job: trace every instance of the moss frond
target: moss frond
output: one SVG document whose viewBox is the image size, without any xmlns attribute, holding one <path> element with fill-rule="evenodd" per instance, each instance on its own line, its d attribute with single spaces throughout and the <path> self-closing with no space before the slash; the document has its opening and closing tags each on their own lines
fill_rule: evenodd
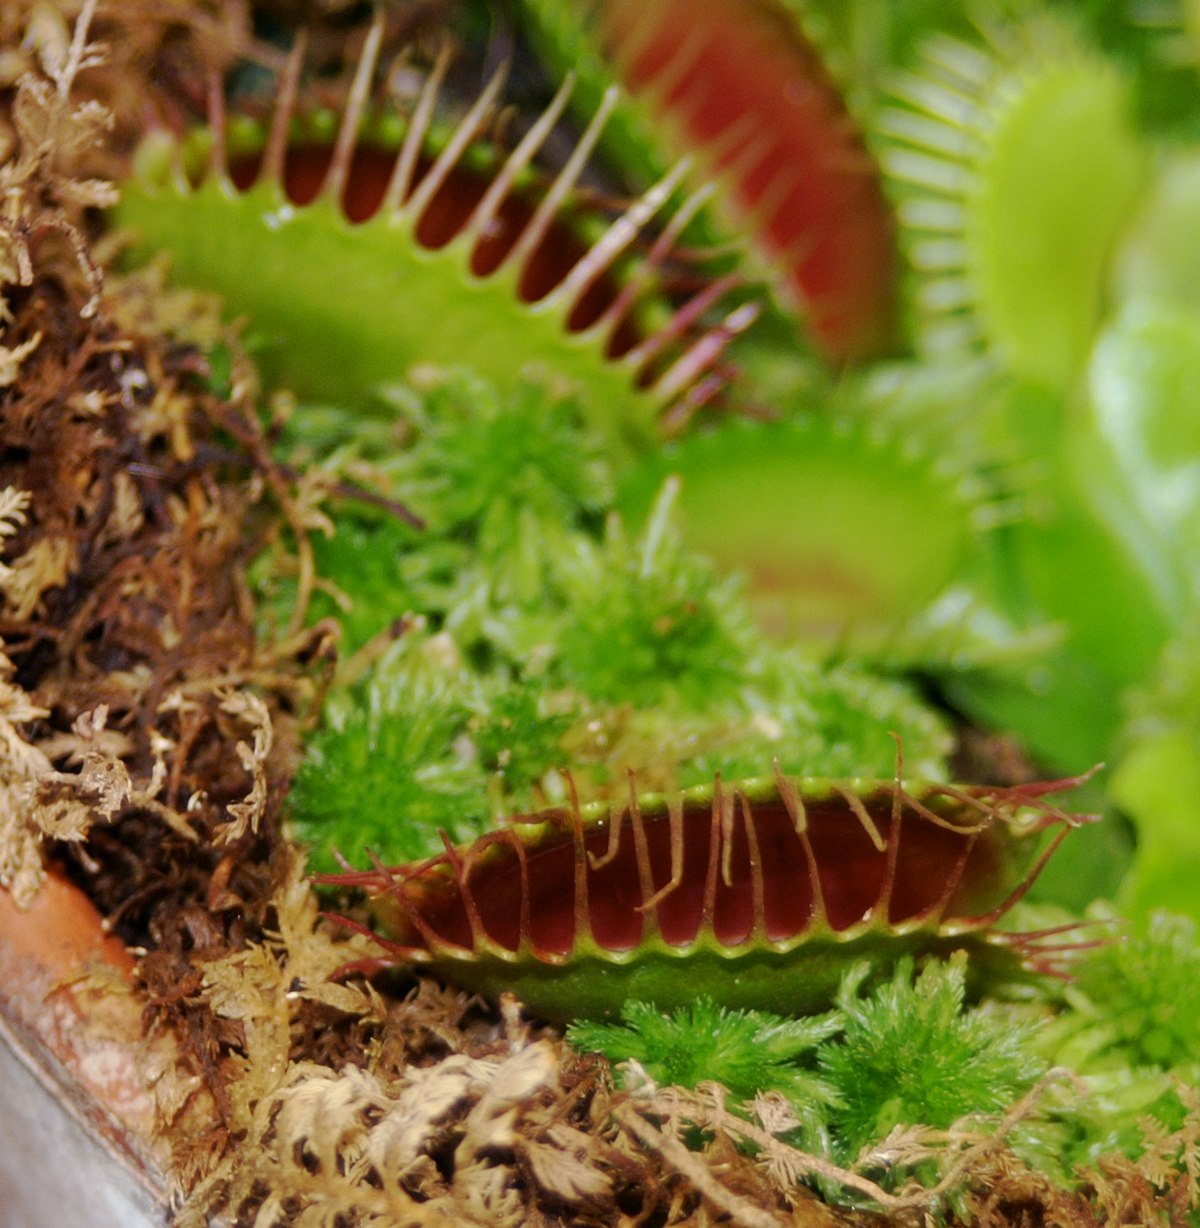
<svg viewBox="0 0 1200 1228">
<path fill-rule="evenodd" d="M 368 864 L 368 850 L 390 862 L 416 861 L 438 851 L 440 830 L 461 841 L 480 834 L 486 812 L 487 777 L 461 740 L 469 712 L 451 701 L 426 700 L 402 709 L 351 708 L 313 735 L 292 787 L 289 806 L 298 837 L 311 846 L 313 870 L 336 871 L 338 855 L 355 865 Z"/>
<path fill-rule="evenodd" d="M 598 700 L 650 707 L 668 705 L 700 713 L 734 697 L 740 691 L 747 664 L 749 620 L 732 581 L 719 579 L 710 563 L 682 546 L 672 517 L 677 484 L 666 484 L 644 532 L 633 541 L 616 518 L 610 519 L 604 542 L 594 547 L 581 540 L 560 574 L 571 610 L 559 640 L 556 670 L 564 681 Z"/>
<path fill-rule="evenodd" d="M 1188 1065 L 1200 1066 L 1200 944 L 1195 923 L 1184 917 L 1160 911 L 1134 930 L 1094 952 L 1078 969 L 1075 986 L 1087 999 L 1086 1011 L 1109 1037 L 1102 1051 L 1132 1066 L 1147 1066 L 1168 1070 Z"/>
<path fill-rule="evenodd" d="M 412 475 L 422 494 L 417 501 L 434 532 L 452 534 L 474 543 L 485 561 L 499 562 L 515 549 L 514 531 L 530 517 L 542 533 L 570 528 L 597 514 L 611 499 L 611 479 L 601 440 L 586 428 L 577 404 L 546 386 L 525 380 L 508 396 L 502 398 L 492 386 L 463 372 L 452 372 L 438 380 L 422 399 L 414 421 L 418 436 L 410 458 Z"/>
<path fill-rule="evenodd" d="M 945 963 L 930 962 L 914 977 L 912 961 L 901 961 L 892 978 L 867 997 L 859 992 L 869 970 L 864 966 L 846 977 L 836 1003 L 845 1027 L 839 1036 L 822 1047 L 819 1057 L 821 1073 L 838 1092 L 841 1104 L 831 1114 L 831 1125 L 843 1155 L 851 1158 L 898 1126 L 916 1123 L 946 1130 L 965 1116 L 1001 1112 L 1034 1084 L 1044 1066 L 1030 1051 L 1028 1030 L 982 1008 L 965 1009 L 966 961 L 956 958 Z"/>
<path fill-rule="evenodd" d="M 758 697 L 752 702 L 762 719 L 774 719 L 803 738 L 792 747 L 786 734 L 779 755 L 783 770 L 835 777 L 867 775 L 886 779 L 895 771 L 897 747 L 892 735 L 900 740 L 907 775 L 919 779 L 943 779 L 954 740 L 945 717 L 933 709 L 912 684 L 853 663 L 819 664 L 796 654 L 781 654 L 777 663 L 768 661 Z"/>
<path fill-rule="evenodd" d="M 793 1104 L 802 1123 L 814 1129 L 839 1098 L 831 1086 L 802 1063 L 811 1058 L 817 1046 L 840 1027 L 836 1014 L 804 1019 L 786 1019 L 764 1012 L 731 1010 L 717 1005 L 708 997 L 698 997 L 694 1003 L 666 1015 L 649 1003 L 631 1001 L 622 1006 L 621 1025 L 585 1021 L 571 1025 L 566 1038 L 581 1051 L 602 1053 L 613 1062 L 636 1062 L 643 1072 L 657 1083 L 695 1088 L 702 1080 L 722 1083 L 736 1103 L 751 1101 L 759 1092 L 779 1091 Z"/>
<path fill-rule="evenodd" d="M 492 788 L 492 809 L 506 814 L 532 810 L 547 800 L 544 790 L 547 774 L 570 766 L 565 741 L 568 731 L 580 721 L 580 715 L 570 695 L 550 692 L 531 680 L 516 685 L 497 684 L 485 689 L 483 701 L 467 728 L 479 765 L 489 776 Z"/>
<path fill-rule="evenodd" d="M 1149 1152 L 1156 1131 L 1177 1131 L 1184 1126 L 1194 1094 L 1186 1089 L 1200 1080 L 1200 946 L 1195 925 L 1190 919 L 1161 911 L 1125 932 L 1117 931 L 1111 941 L 1081 959 L 1066 993 L 1066 1009 L 1038 1029 L 1035 1046 L 1043 1055 L 1078 1072 L 1086 1093 L 1066 1098 L 1050 1116 L 1055 1150 L 1068 1173 L 1073 1165 L 1121 1155 L 1135 1161 Z"/>
</svg>

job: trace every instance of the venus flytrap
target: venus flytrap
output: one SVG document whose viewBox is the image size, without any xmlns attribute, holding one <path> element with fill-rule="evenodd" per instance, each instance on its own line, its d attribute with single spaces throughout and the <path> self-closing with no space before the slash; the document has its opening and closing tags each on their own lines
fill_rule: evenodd
<svg viewBox="0 0 1200 1228">
<path fill-rule="evenodd" d="M 250 312 L 265 344 L 259 357 L 268 376 L 309 400 L 340 400 L 376 410 L 415 366 L 466 364 L 508 392 L 527 376 L 559 378 L 573 386 L 592 424 L 618 453 L 654 439 L 662 415 L 685 418 L 724 383 L 716 367 L 726 343 L 755 319 L 754 306 L 737 301 L 718 319 L 712 312 L 741 278 L 714 281 L 690 300 L 669 303 L 659 296 L 660 266 L 672 254 L 670 236 L 627 273 L 617 271 L 630 247 L 674 197 L 687 165 L 675 166 L 588 243 L 573 216 L 576 186 L 617 97 L 608 91 L 561 171 L 539 186 L 531 185 L 530 167 L 560 118 L 574 85 L 570 77 L 510 151 L 496 150 L 485 137 L 503 95 L 505 69 L 498 70 L 446 131 L 435 124 L 450 58 L 448 47 L 427 68 L 416 100 L 377 107 L 377 65 L 384 27 L 379 19 L 369 28 L 336 130 L 315 134 L 303 121 L 304 41 L 296 42 L 277 85 L 271 126 L 244 150 L 216 92 L 204 136 L 207 166 L 188 166 L 188 142 L 159 131 L 146 138 L 112 219 L 132 236 L 130 259 L 143 263 L 160 250 L 170 251 L 177 279 L 222 294 L 231 310 Z M 330 293 L 334 286 L 353 286 L 349 294 Z"/>
<path fill-rule="evenodd" d="M 980 538 L 976 519 L 986 500 L 965 473 L 922 444 L 920 431 L 896 429 L 862 396 L 846 390 L 776 423 L 723 422 L 646 458 L 622 479 L 619 502 L 633 523 L 643 523 L 652 497 L 668 474 L 679 477 L 679 519 L 686 541 L 729 568 L 745 574 L 758 621 L 775 635 L 818 645 L 835 639 L 855 653 L 870 655 L 902 639 L 904 625 L 917 617 L 950 582 Z M 853 402 L 850 412 L 840 412 L 840 401 Z"/>
<path fill-rule="evenodd" d="M 1113 292 L 1132 297 L 1173 276 L 1180 262 L 1163 255 L 1174 231 L 1134 220 L 1151 152 L 1132 120 L 1138 88 L 1092 42 L 1065 4 L 1055 13 L 980 9 L 976 32 L 932 33 L 920 44 L 918 60 L 897 77 L 895 103 L 880 114 L 875 126 L 898 204 L 902 240 L 913 268 L 913 297 L 923 351 L 937 365 L 980 353 L 995 371 L 990 413 L 993 442 L 1030 462 L 1020 514 L 983 542 L 984 568 L 976 562 L 959 576 L 982 609 L 993 609 L 1023 634 L 1053 627 L 1061 642 L 1035 659 L 943 680 L 954 701 L 986 723 L 1014 731 L 1040 761 L 1060 767 L 1111 758 L 1120 726 L 1120 707 L 1105 700 L 1146 678 L 1188 599 L 1188 550 L 1171 554 L 1182 510 L 1164 534 L 1161 507 L 1173 480 L 1161 467 L 1144 464 L 1146 438 L 1131 448 L 1127 436 L 1173 420 L 1179 401 L 1132 374 L 1131 362 L 1151 361 L 1164 380 L 1191 362 L 1178 338 L 1160 344 L 1153 360 L 1132 326 L 1107 319 Z M 1178 184 L 1143 211 L 1144 217 L 1182 217 Z"/>
<path fill-rule="evenodd" d="M 996 790 L 901 782 L 878 774 L 880 733 L 871 716 L 917 726 L 916 760 L 941 777 L 945 747 L 933 721 L 907 716 L 898 689 L 881 703 L 841 681 L 797 695 L 808 680 L 800 659 L 753 646 L 751 623 L 731 581 L 716 582 L 710 565 L 682 545 L 671 514 L 679 483 L 666 479 L 644 524 L 633 530 L 608 513 L 602 535 L 592 514 L 563 529 L 560 476 L 545 463 L 556 447 L 544 448 L 520 500 L 507 488 L 512 449 L 479 442 L 508 424 L 486 411 L 415 420 L 416 441 L 408 455 L 414 500 L 434 525 L 434 539 L 471 548 L 445 608 L 426 612 L 464 644 L 481 695 L 489 693 L 488 670 L 543 688 L 555 712 L 579 715 L 554 749 L 573 749 L 569 796 L 548 809 L 510 816 L 507 824 L 454 851 L 427 846 L 428 867 L 343 875 L 339 882 L 374 887 L 391 937 L 385 945 L 407 959 L 429 959 L 452 980 L 493 989 L 515 960 L 522 994 L 549 1016 L 614 1008 L 645 984 L 665 1006 L 676 998 L 684 953 L 739 1000 L 753 1002 L 768 991 L 777 961 L 786 970 L 795 1007 L 819 1003 L 852 953 L 880 948 L 891 962 L 910 951 L 973 946 L 983 964 L 1012 971 L 1043 956 L 988 930 L 1041 867 L 1033 846 L 1044 825 L 1076 822 L 1040 801 L 1047 788 Z M 538 609 L 491 604 L 497 559 L 512 533 L 479 529 L 492 514 L 524 528 L 524 517 L 542 517 L 558 534 L 542 575 Z M 790 873 L 812 893 L 810 913 L 767 920 L 782 882 L 765 870 L 757 842 L 787 845 Z M 587 917 L 581 884 L 613 859 L 614 917 Z M 706 861 L 723 869 L 687 889 L 706 902 L 697 926 L 670 899 L 685 874 L 698 875 Z M 920 457 L 913 469 L 959 511 L 957 480 Z M 645 924 L 675 925 L 678 940 L 628 950 L 620 943 Z M 634 835 L 621 842 L 617 817 L 608 854 L 599 848 L 605 812 L 630 815 Z M 621 919 L 635 874 L 648 915 L 634 922 Z M 849 840 L 871 867 L 857 888 L 841 881 L 852 869 Z M 441 734 L 456 754 L 476 750 L 465 727 Z M 810 774 L 832 760 L 855 774 L 830 781 Z M 808 806 L 819 807 L 819 857 L 806 829 Z M 917 519 L 932 532 L 945 527 L 935 511 L 921 505 Z M 683 796 L 677 792 L 699 766 L 714 772 Z M 507 440 L 531 458 L 541 446 L 515 432 Z M 563 918 L 564 874 L 575 886 L 573 914 Z M 760 734 L 762 755 L 750 781 L 734 779 L 751 764 Z M 745 934 L 736 920 L 749 908 L 753 918 Z M 646 792 L 645 773 L 664 793 Z M 952 536 L 962 521 L 946 517 Z"/>
<path fill-rule="evenodd" d="M 862 137 L 815 49 L 785 6 L 771 0 L 742 5 L 729 0 L 711 0 L 701 5 L 668 0 L 649 6 L 622 0 L 603 0 L 584 11 L 561 0 L 528 0 L 524 7 L 556 66 L 563 70 L 581 56 L 585 86 L 607 68 L 631 94 L 612 154 L 619 164 L 629 166 L 635 181 L 649 166 L 687 151 L 711 189 L 710 235 L 730 234 L 743 262 L 772 287 L 794 342 L 797 330 L 835 367 L 885 352 L 895 344 L 895 248 L 892 218 L 881 193 L 877 167 L 864 153 Z"/>
<path fill-rule="evenodd" d="M 982 18 L 979 37 L 971 41 L 933 34 L 921 46 L 918 66 L 895 79 L 896 104 L 876 117 L 876 131 L 884 138 L 882 157 L 897 198 L 903 239 L 917 283 L 912 295 L 923 352 L 939 359 L 979 350 L 1015 376 L 1061 392 L 1069 388 L 1086 356 L 1102 311 L 1106 263 L 1135 202 L 1146 158 L 1128 121 L 1128 90 L 1118 71 L 1077 36 L 1069 23 L 1035 12 L 1008 22 Z"/>
</svg>

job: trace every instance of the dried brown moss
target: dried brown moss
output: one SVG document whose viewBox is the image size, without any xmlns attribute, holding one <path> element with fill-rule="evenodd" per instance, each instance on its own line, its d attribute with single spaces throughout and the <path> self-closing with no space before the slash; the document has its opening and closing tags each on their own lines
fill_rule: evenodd
<svg viewBox="0 0 1200 1228">
<path fill-rule="evenodd" d="M 15 147 L 0 170 L 0 278 L 5 286 L 0 359 L 0 641 L 0 751 L 5 769 L 0 814 L 0 882 L 26 901 L 52 859 L 81 882 L 127 940 L 154 949 L 143 974 L 151 986 L 167 977 L 174 996 L 206 955 L 223 954 L 260 930 L 283 872 L 277 814 L 294 744 L 291 726 L 313 695 L 324 667 L 321 631 L 276 646 L 257 643 L 243 574 L 258 529 L 290 509 L 290 479 L 274 470 L 253 410 L 253 380 L 231 401 L 212 393 L 202 343 L 220 330 L 210 306 L 154 294 L 145 282 L 103 282 L 87 241 L 87 208 L 111 200 L 112 187 L 84 170 L 111 128 L 112 114 L 93 100 L 75 100 L 105 55 L 88 37 L 88 11 L 70 40 L 40 35 L 40 71 L 19 78 L 9 108 Z M 186 1049 L 218 1099 L 224 1094 L 201 1023 L 189 1018 L 181 1026 Z M 37 9 L 33 22 L 54 25 Z"/>
</svg>

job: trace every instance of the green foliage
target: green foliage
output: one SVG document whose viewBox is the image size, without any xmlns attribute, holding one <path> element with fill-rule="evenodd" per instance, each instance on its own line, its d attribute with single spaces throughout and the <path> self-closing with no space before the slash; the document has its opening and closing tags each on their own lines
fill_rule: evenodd
<svg viewBox="0 0 1200 1228">
<path fill-rule="evenodd" d="M 1081 963 L 1075 978 L 1076 988 L 1087 1000 L 1084 1013 L 1092 1014 L 1110 1036 L 1104 1052 L 1117 1055 L 1129 1066 L 1150 1066 L 1165 1070 L 1200 1063 L 1200 946 L 1194 921 L 1161 911 L 1128 934 L 1120 934 Z"/>
<path fill-rule="evenodd" d="M 885 1137 L 895 1126 L 918 1123 L 945 1130 L 967 1114 L 990 1114 L 1002 1111 L 1035 1082 L 1043 1066 L 1030 1052 L 1028 1030 L 982 1008 L 965 1009 L 966 965 L 962 958 L 943 963 L 929 962 L 914 979 L 912 961 L 902 961 L 890 979 L 865 997 L 859 992 L 870 970 L 863 965 L 846 976 L 836 1002 L 844 1027 L 839 1037 L 823 1046 L 818 1057 L 822 1074 L 838 1092 L 839 1104 L 831 1114 L 831 1127 L 843 1157 L 854 1158 L 862 1148 Z"/>
<path fill-rule="evenodd" d="M 1194 137 L 1200 132 L 1200 78 L 1196 72 L 1200 59 L 1200 46 L 1187 0 L 1151 8 L 1132 3 L 1115 3 L 1111 0 L 1056 0 L 1058 7 L 1078 18 L 1098 45 L 1121 65 L 1135 85 L 1134 98 L 1139 121 L 1149 129 L 1175 138 Z"/>
<path fill-rule="evenodd" d="M 408 425 L 384 431 L 329 408 L 287 445 L 340 481 L 376 479 L 388 497 L 411 503 L 428 524 L 420 533 L 386 510 L 340 499 L 332 503 L 334 533 L 312 537 L 318 584 L 309 615 L 337 619 L 346 655 L 407 619 L 404 639 L 367 678 L 335 696 L 297 777 L 291 808 L 298 829 L 327 869 L 334 848 L 360 865 L 369 847 L 392 862 L 431 854 L 443 827 L 455 840 L 474 835 L 486 817 L 563 801 L 568 770 L 584 800 L 624 789 L 631 769 L 643 788 L 662 789 L 767 773 L 775 760 L 794 774 L 890 776 L 894 766 L 893 730 L 903 739 L 910 774 L 942 777 L 949 740 L 944 724 L 908 685 L 851 665 L 826 665 L 754 640 L 739 588 L 680 543 L 674 520 L 675 484 L 667 483 L 643 532 L 632 538 L 615 516 L 601 517 L 611 498 L 604 466 L 572 406 L 529 384 L 503 399 L 480 381 L 452 373 L 401 397 Z M 450 646 L 446 660 L 428 648 Z"/>
<path fill-rule="evenodd" d="M 907 778 L 943 779 L 946 759 L 954 742 L 946 719 L 925 701 L 910 682 L 888 677 L 851 662 L 824 666 L 790 652 L 764 662 L 763 677 L 752 703 L 764 721 L 776 721 L 785 731 L 777 752 L 783 771 L 844 778 L 860 775 L 888 778 L 895 772 L 898 738 Z"/>
<path fill-rule="evenodd" d="M 451 536 L 474 547 L 476 565 L 490 572 L 497 596 L 531 604 L 545 590 L 548 569 L 555 556 L 570 548 L 572 534 L 594 519 L 611 498 L 609 472 L 597 438 L 584 427 L 576 404 L 535 383 L 523 382 L 506 398 L 481 380 L 458 373 L 435 385 L 417 405 L 413 416 L 418 438 L 407 460 L 417 508 L 423 513 L 433 534 Z"/>
<path fill-rule="evenodd" d="M 533 679 L 518 685 L 496 685 L 486 690 L 479 711 L 469 724 L 469 736 L 480 766 L 491 777 L 493 809 L 511 813 L 530 810 L 547 799 L 538 792 L 548 771 L 569 767 L 569 756 L 564 744 L 567 733 L 579 719 L 579 713 L 570 703 L 570 697 L 543 691 Z"/>
<path fill-rule="evenodd" d="M 915 976 L 912 960 L 903 960 L 886 980 L 865 988 L 872 969 L 864 963 L 846 973 L 833 1010 L 817 1018 L 787 1021 L 761 1012 L 725 1010 L 705 998 L 665 1016 L 646 1003 L 626 1002 L 619 1026 L 583 1021 L 571 1026 L 566 1038 L 579 1049 L 602 1053 L 615 1063 L 634 1062 L 654 1081 L 692 1087 L 707 1079 L 725 1085 L 732 1105 L 747 1104 L 758 1091 L 781 1091 L 796 1109 L 802 1129 L 794 1141 L 849 1165 L 876 1147 L 897 1127 L 948 1129 L 971 1117 L 983 1131 L 1028 1091 L 1052 1061 L 1081 1073 L 1086 1088 L 1061 1083 L 1033 1108 L 1010 1139 L 1024 1159 L 1059 1179 L 1118 1150 L 1136 1159 L 1156 1131 L 1178 1129 L 1187 1114 L 1174 1080 L 1194 1084 L 1200 1069 L 1200 948 L 1191 922 L 1162 915 L 1127 940 L 1105 946 L 1081 959 L 1075 984 L 1053 1014 L 1048 1004 L 966 1006 L 964 960 L 928 961 Z"/>
<path fill-rule="evenodd" d="M 1139 843 L 1131 870 L 1121 888 L 1119 903 L 1128 916 L 1143 919 L 1159 908 L 1186 914 L 1200 924 L 1200 895 L 1195 887 L 1200 878 L 1200 622 L 1194 617 L 1165 648 L 1156 676 L 1130 697 L 1130 718 L 1123 735 L 1127 750 L 1112 779 L 1111 795 L 1138 824 Z"/>
<path fill-rule="evenodd" d="M 1155 674 L 1129 696 L 1129 721 L 1125 736 L 1132 741 L 1181 730 L 1200 742 L 1200 609 L 1196 609 L 1178 630 L 1172 641 L 1166 645 Z"/>
<path fill-rule="evenodd" d="M 703 1080 L 715 1081 L 726 1087 L 735 1102 L 749 1101 L 760 1091 L 779 1091 L 789 1099 L 803 1124 L 814 1131 L 838 1098 L 832 1087 L 810 1069 L 816 1046 L 840 1027 L 836 1015 L 789 1020 L 763 1012 L 725 1009 L 704 996 L 666 1016 L 651 1004 L 633 1001 L 623 1004 L 620 1025 L 584 1021 L 571 1025 L 566 1035 L 570 1043 L 584 1052 L 600 1052 L 614 1062 L 634 1061 L 656 1082 L 693 1088 Z"/>
<path fill-rule="evenodd" d="M 846 1163 L 880 1142 L 897 1126 L 926 1126 L 945 1130 L 969 1115 L 982 1119 L 1002 1113 L 1033 1084 L 1046 1067 L 1031 1046 L 1032 1027 L 1013 1016 L 965 1005 L 965 962 L 957 957 L 948 962 L 930 961 L 915 976 L 912 960 L 903 960 L 888 979 L 863 993 L 871 966 L 862 963 L 846 974 L 833 1011 L 810 1019 L 787 1020 L 761 1012 L 728 1010 L 703 997 L 667 1016 L 645 1002 L 627 1002 L 618 1025 L 581 1021 L 568 1028 L 567 1040 L 580 1050 L 600 1052 L 615 1063 L 635 1062 L 654 1082 L 692 1087 L 708 1079 L 726 1087 L 732 1104 L 747 1104 L 759 1091 L 781 1091 L 792 1104 L 802 1125 L 798 1141 Z"/>
<path fill-rule="evenodd" d="M 536 687 L 513 686 L 500 677 L 482 679 L 471 670 L 447 634 L 428 636 L 419 625 L 397 643 L 364 680 L 327 703 L 324 725 L 310 738 L 289 798 L 289 812 L 300 839 L 312 847 L 315 870 L 334 869 L 338 853 L 353 865 L 364 866 L 371 851 L 390 864 L 419 859 L 440 851 L 442 832 L 455 842 L 468 841 L 488 829 L 491 814 L 530 807 L 538 802 L 537 784 L 546 773 L 565 763 L 561 737 L 575 716 L 546 701 Z"/>
<path fill-rule="evenodd" d="M 413 558 L 417 531 L 399 519 L 383 515 L 365 516 L 348 509 L 336 518 L 334 532 L 328 536 L 317 534 L 312 539 L 314 566 L 323 583 L 313 596 L 309 621 L 334 617 L 342 629 L 338 651 L 348 656 L 392 624 L 422 607 L 423 587 L 415 570 L 428 564 L 428 555 L 423 565 Z"/>
<path fill-rule="evenodd" d="M 391 707 L 349 706 L 333 717 L 310 740 L 289 797 L 289 808 L 299 839 L 312 847 L 312 867 L 316 872 L 337 869 L 337 854 L 356 867 L 368 864 L 368 850 L 390 863 L 421 859 L 440 849 L 439 831 L 445 830 L 456 841 L 478 835 L 485 811 L 486 781 L 477 764 L 456 745 L 465 727 L 468 711 L 447 698 L 428 696 L 398 710 Z"/>
<path fill-rule="evenodd" d="M 641 537 L 631 541 L 617 518 L 610 519 L 604 541 L 597 547 L 581 539 L 562 569 L 562 581 L 570 608 L 558 641 L 556 672 L 564 681 L 597 700 L 641 706 L 669 705 L 689 711 L 705 711 L 735 696 L 741 688 L 748 661 L 748 618 L 731 582 L 719 579 L 708 562 L 682 547 L 671 519 L 675 485 L 667 484 Z"/>
<path fill-rule="evenodd" d="M 1066 1010 L 1037 1030 L 1036 1047 L 1047 1058 L 1070 1067 L 1082 1078 L 1088 1092 L 1058 1103 L 1051 1115 L 1058 1129 L 1056 1148 L 1065 1168 L 1118 1151 L 1134 1159 L 1147 1147 L 1146 1124 L 1157 1122 L 1173 1130 L 1183 1123 L 1187 1111 L 1178 1087 L 1200 1081 L 1200 952 L 1195 925 L 1190 919 L 1160 912 L 1128 931 L 1114 930 L 1106 943 L 1081 959 L 1066 995 Z"/>
<path fill-rule="evenodd" d="M 680 784 L 707 783 L 719 772 L 726 781 L 769 773 L 775 761 L 786 774 L 838 778 L 865 777 L 890 778 L 896 770 L 897 739 L 903 750 L 905 777 L 912 779 L 944 779 L 952 738 L 946 720 L 922 700 L 911 685 L 852 664 L 822 664 L 796 652 L 765 653 L 749 671 L 744 700 L 722 717 L 687 725 L 688 758 L 681 766 Z M 660 755 L 672 742 L 665 730 L 647 730 L 647 737 L 656 737 Z"/>
</svg>

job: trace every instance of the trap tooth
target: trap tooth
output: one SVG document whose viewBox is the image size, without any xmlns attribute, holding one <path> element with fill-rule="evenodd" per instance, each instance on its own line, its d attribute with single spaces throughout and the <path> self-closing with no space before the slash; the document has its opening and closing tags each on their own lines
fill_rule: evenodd
<svg viewBox="0 0 1200 1228">
<path fill-rule="evenodd" d="M 1085 820 L 1052 806 L 1045 797 L 1078 782 L 1005 788 L 772 777 L 691 789 L 671 796 L 630 793 L 625 803 L 560 808 L 517 818 L 470 844 L 414 865 L 330 876 L 324 881 L 368 889 L 385 932 L 386 961 L 428 964 L 454 983 L 488 994 L 513 991 L 544 1019 L 615 1015 L 627 998 L 652 1001 L 664 1010 L 688 1003 L 703 992 L 725 1005 L 797 1013 L 827 1007 L 845 968 L 865 956 L 885 966 L 906 954 L 969 950 L 982 973 L 1019 975 L 1025 962 L 1043 971 L 1054 966 L 1054 947 L 993 929 L 1029 886 L 1069 828 Z"/>
<path fill-rule="evenodd" d="M 570 96 L 570 79 L 508 155 L 491 154 L 481 140 L 502 95 L 504 73 L 497 73 L 442 143 L 431 135 L 448 58 L 436 61 L 410 113 L 401 117 L 404 139 L 398 150 L 364 135 L 379 44 L 378 24 L 367 38 L 332 146 L 294 138 L 303 45 L 295 48 L 280 83 L 271 128 L 252 155 L 228 150 L 221 90 L 211 92 L 211 152 L 207 172 L 189 179 L 178 151 L 164 157 L 161 134 L 150 139 L 111 219 L 134 236 L 129 259 L 137 264 L 166 249 L 177 281 L 221 294 L 231 311 L 248 316 L 262 344 L 262 365 L 269 380 L 287 385 L 305 399 L 364 402 L 418 365 L 468 366 L 504 389 L 525 375 L 567 378 L 594 422 L 620 447 L 644 443 L 710 393 L 725 343 L 754 319 L 752 304 L 720 305 L 739 284 L 723 282 L 719 295 L 706 286 L 673 314 L 656 297 L 662 281 L 655 272 L 671 255 L 652 243 L 653 263 L 640 274 L 633 250 L 666 207 L 687 168 L 681 163 L 622 211 L 590 245 L 567 220 L 577 206 L 575 188 L 614 99 L 603 102 L 570 159 L 539 194 L 531 192 L 529 168 Z M 645 322 L 664 313 L 668 321 L 661 338 Z M 651 371 L 649 356 L 667 351 Z"/>
<path fill-rule="evenodd" d="M 922 45 L 916 67 L 893 82 L 894 101 L 876 119 L 883 163 L 897 198 L 902 241 L 913 275 L 919 343 L 930 357 L 959 358 L 982 351 L 1011 373 L 1057 390 L 1067 389 L 1078 374 L 1102 312 L 1109 257 L 1139 190 L 1145 160 L 1129 120 L 1125 82 L 1112 63 L 1086 49 L 1066 27 L 1037 16 L 980 31 L 977 43 L 935 34 Z"/>
</svg>

